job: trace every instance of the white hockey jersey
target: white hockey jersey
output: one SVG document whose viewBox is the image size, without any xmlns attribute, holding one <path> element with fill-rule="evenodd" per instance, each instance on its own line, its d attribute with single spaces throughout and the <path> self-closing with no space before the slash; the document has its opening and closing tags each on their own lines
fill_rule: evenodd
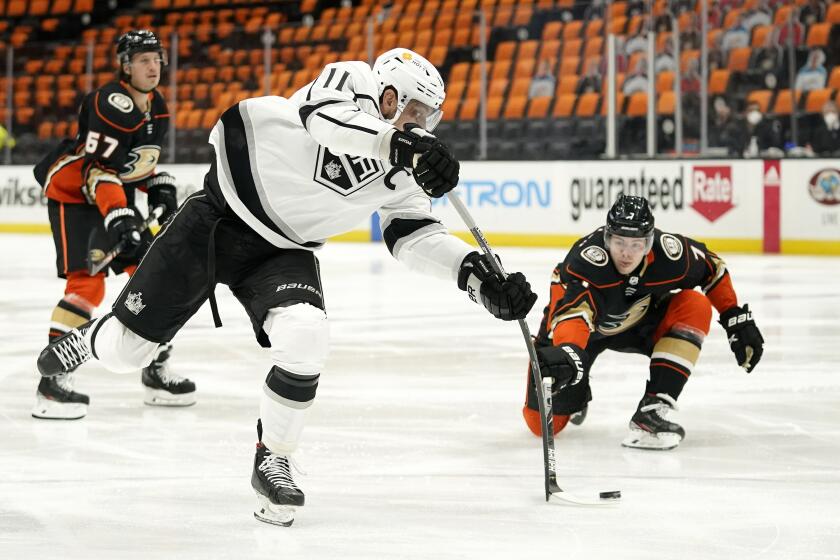
<svg viewBox="0 0 840 560">
<path fill-rule="evenodd" d="M 391 167 L 388 158 L 391 137 L 396 128 L 382 120 L 378 102 L 378 88 L 371 68 L 365 62 L 340 62 L 327 65 L 318 78 L 298 91 L 289 99 L 273 96 L 248 99 L 228 109 L 211 131 L 210 140 L 215 149 L 217 179 L 221 192 L 233 211 L 258 234 L 277 247 L 314 250 L 320 248 L 328 237 L 350 231 L 378 211 L 385 243 L 392 254 L 411 269 L 441 277 L 456 279 L 460 263 L 473 248 L 450 234 L 431 212 L 431 202 L 406 169 Z"/>
</svg>

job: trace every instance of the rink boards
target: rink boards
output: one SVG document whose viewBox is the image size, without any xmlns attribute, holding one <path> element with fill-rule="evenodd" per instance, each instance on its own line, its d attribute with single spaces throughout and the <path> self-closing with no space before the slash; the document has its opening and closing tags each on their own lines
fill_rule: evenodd
<svg viewBox="0 0 840 560">
<path fill-rule="evenodd" d="M 703 160 L 516 162 L 463 162 L 458 192 L 491 243 L 499 245 L 538 246 L 568 246 L 572 241 L 602 225 L 607 210 L 620 192 L 648 197 L 660 229 L 680 232 L 704 241 L 717 251 L 840 255 L 840 161 L 812 159 L 807 160 Z M 45 203 L 29 166 L 0 166 L 0 232 L 48 232 Z M 176 177 L 182 197 L 201 188 L 207 165 L 160 165 Z M 470 236 L 445 198 L 432 201 L 434 210 L 451 230 L 466 238 Z M 381 239 L 376 215 L 350 232 L 335 239 L 353 241 L 377 240 Z"/>
</svg>

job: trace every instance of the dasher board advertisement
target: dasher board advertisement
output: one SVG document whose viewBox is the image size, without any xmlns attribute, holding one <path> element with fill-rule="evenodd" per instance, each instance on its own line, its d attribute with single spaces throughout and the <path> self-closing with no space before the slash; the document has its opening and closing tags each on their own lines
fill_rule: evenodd
<svg viewBox="0 0 840 560">
<path fill-rule="evenodd" d="M 781 164 L 781 239 L 782 253 L 840 254 L 840 159 L 821 159 L 819 160 L 783 160 Z"/>
</svg>

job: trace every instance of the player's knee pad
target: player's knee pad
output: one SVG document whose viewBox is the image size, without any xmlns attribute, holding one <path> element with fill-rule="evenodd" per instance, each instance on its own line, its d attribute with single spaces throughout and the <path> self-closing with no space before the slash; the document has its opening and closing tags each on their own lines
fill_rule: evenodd
<svg viewBox="0 0 840 560">
<path fill-rule="evenodd" d="M 109 313 L 92 324 L 85 335 L 85 339 L 95 358 L 99 361 L 109 370 L 116 373 L 125 373 L 135 371 L 147 366 L 151 362 L 160 343 L 147 340 L 136 334 L 123 325 L 116 317 Z"/>
<path fill-rule="evenodd" d="M 65 290 L 65 299 L 72 297 L 80 298 L 91 307 L 90 312 L 100 305 L 104 299 L 105 291 L 105 273 L 100 273 L 94 276 L 90 276 L 86 271 L 74 271 L 67 274 L 67 278 Z"/>
<path fill-rule="evenodd" d="M 538 410 L 534 410 L 525 405 L 522 411 L 526 424 L 532 433 L 537 436 L 542 436 L 542 431 L 541 427 L 542 425 L 541 418 Z M 553 434 L 556 435 L 565 428 L 569 421 L 571 415 L 557 415 L 556 413 L 553 417 Z"/>
<path fill-rule="evenodd" d="M 307 303 L 295 303 L 285 307 L 277 307 L 269 310 L 263 328 L 268 335 L 271 345 L 271 356 L 274 364 L 284 371 L 298 375 L 318 375 L 322 370 L 329 351 L 329 335 L 328 320 L 324 311 Z"/>
<path fill-rule="evenodd" d="M 581 411 L 584 407 L 592 398 L 588 373 L 577 384 L 564 387 L 552 395 L 552 407 L 554 415 L 569 415 Z M 539 401 L 533 380 L 533 376 L 529 369 L 528 376 L 528 381 L 526 397 L 526 407 L 532 410 L 538 410 L 539 406 Z"/>
</svg>

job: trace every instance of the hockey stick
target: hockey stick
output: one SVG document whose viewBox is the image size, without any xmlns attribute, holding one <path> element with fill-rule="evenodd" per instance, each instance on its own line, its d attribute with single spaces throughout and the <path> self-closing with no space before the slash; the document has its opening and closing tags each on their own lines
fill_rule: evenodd
<svg viewBox="0 0 840 560">
<path fill-rule="evenodd" d="M 90 276 L 94 276 L 106 267 L 122 252 L 125 247 L 125 242 L 120 240 L 108 251 L 100 258 L 95 258 L 100 250 L 93 249 L 88 252 L 88 271 Z M 165 207 L 161 205 L 151 210 L 147 218 L 141 223 L 140 232 L 144 231 L 163 214 Z"/>
<path fill-rule="evenodd" d="M 553 426 L 553 410 L 551 392 L 553 378 L 543 378 L 540 370 L 536 351 L 528 324 L 521 318 L 518 322 L 528 350 L 533 378 L 538 398 L 540 414 L 544 463 L 545 497 L 547 502 L 552 496 L 563 502 L 579 505 L 602 505 L 616 503 L 621 497 L 620 491 L 601 492 L 597 498 L 577 497 L 561 489 L 557 483 L 556 460 Z M 486 255 L 494 272 L 502 278 L 507 276 L 501 265 L 494 255 L 485 237 L 458 196 L 450 191 L 446 196 L 472 234 L 482 251 Z"/>
</svg>

